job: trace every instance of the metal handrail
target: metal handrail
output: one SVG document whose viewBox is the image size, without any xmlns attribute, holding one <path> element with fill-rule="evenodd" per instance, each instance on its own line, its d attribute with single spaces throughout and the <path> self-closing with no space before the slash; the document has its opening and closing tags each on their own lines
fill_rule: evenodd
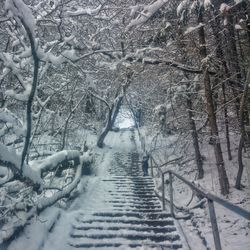
<svg viewBox="0 0 250 250">
<path fill-rule="evenodd" d="M 153 165 L 152 163 L 154 163 L 161 175 L 162 185 L 162 207 L 164 211 L 166 209 L 165 200 L 165 175 L 168 174 L 169 176 L 169 185 L 170 207 L 170 211 L 171 215 L 175 218 L 174 209 L 173 183 L 173 176 L 177 177 L 179 179 L 187 185 L 194 191 L 198 193 L 202 197 L 207 199 L 209 211 L 210 219 L 212 227 L 215 247 L 216 250 L 220 250 L 222 249 L 221 245 L 219 232 L 217 222 L 215 210 L 214 206 L 214 202 L 216 202 L 224 207 L 245 218 L 250 221 L 250 212 L 230 202 L 202 189 L 186 179 L 178 174 L 171 170 L 163 171 L 162 170 L 158 165 L 152 156 L 150 156 L 151 161 L 151 174 L 153 178 Z"/>
</svg>

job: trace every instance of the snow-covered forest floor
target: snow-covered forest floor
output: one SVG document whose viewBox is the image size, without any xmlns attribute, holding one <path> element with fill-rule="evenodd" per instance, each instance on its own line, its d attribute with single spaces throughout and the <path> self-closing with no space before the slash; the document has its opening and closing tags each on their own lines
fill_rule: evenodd
<svg viewBox="0 0 250 250">
<path fill-rule="evenodd" d="M 197 181 L 197 171 L 194 156 L 190 146 L 191 141 L 187 138 L 183 145 L 183 139 L 174 134 L 163 137 L 159 135 L 157 139 L 157 145 L 152 153 L 159 165 L 178 157 L 185 156 L 179 162 L 179 164 L 173 164 L 163 167 L 163 170 L 172 169 L 188 180 L 193 182 L 205 190 L 223 198 L 220 193 L 218 174 L 214 155 L 213 146 L 206 143 L 201 143 L 201 150 L 204 160 L 204 169 L 205 173 L 203 179 Z M 215 203 L 215 207 L 222 245 L 223 249 L 232 250 L 239 249 L 246 250 L 250 248 L 250 239 L 249 235 L 250 231 L 249 222 L 245 219 Z M 223 150 L 226 170 L 227 171 L 230 185 L 230 193 L 226 198 L 231 202 L 247 210 L 250 210 L 250 165 L 247 158 L 244 159 L 245 165 L 242 181 L 244 187 L 241 191 L 234 187 L 238 169 L 237 156 L 237 148 L 238 142 L 233 138 L 237 137 L 231 133 L 233 159 L 229 161 L 226 156 L 226 142 L 222 141 Z M 195 245 L 191 237 L 188 236 L 190 232 L 195 231 L 199 234 L 201 239 L 204 239 L 204 243 L 213 250 L 214 247 L 213 237 L 207 204 L 195 209 L 188 210 L 193 213 L 191 220 L 181 221 L 183 229 L 192 243 L 190 243 Z M 174 203 L 179 207 L 188 208 L 192 208 L 200 201 L 188 186 L 175 178 L 174 185 Z M 155 143 L 156 137 L 152 137 L 152 132 L 149 130 L 142 129 L 141 133 L 145 136 L 146 148 L 149 152 Z M 161 187 L 161 180 L 159 175 L 155 180 L 159 190 Z"/>
<path fill-rule="evenodd" d="M 88 176 L 83 176 L 81 184 L 81 193 L 73 202 L 69 202 L 66 207 L 64 203 L 64 208 L 53 207 L 49 208 L 40 215 L 32 220 L 18 238 L 11 242 L 7 249 L 11 250 L 28 249 L 26 250 L 44 249 L 48 250 L 57 249 L 69 249 L 68 240 L 73 221 L 75 216 L 82 212 L 86 215 L 94 211 L 107 211 L 110 209 L 104 201 L 107 196 L 106 187 L 101 180 L 106 176 L 108 176 L 108 169 L 113 168 L 118 164 L 114 157 L 117 153 L 120 162 L 126 163 L 127 154 L 136 151 L 135 137 L 135 133 L 128 130 L 124 130 L 118 133 L 110 132 L 106 140 L 106 146 L 103 150 L 96 147 L 93 149 L 95 162 L 92 168 L 92 174 Z"/>
<path fill-rule="evenodd" d="M 105 142 L 106 145 L 102 150 L 94 146 L 95 136 L 90 134 L 84 137 L 89 139 L 89 146 L 92 150 L 94 161 L 92 168 L 91 175 L 83 176 L 78 188 L 80 195 L 75 199 L 70 201 L 62 200 L 55 206 L 49 208 L 40 215 L 32 219 L 22 232 L 18 236 L 9 246 L 7 250 L 28 249 L 33 250 L 43 246 L 43 249 L 67 249 L 67 235 L 70 229 L 72 218 L 80 211 L 87 213 L 96 210 L 104 210 L 109 208 L 103 202 L 103 198 L 105 187 L 100 186 L 100 181 L 107 173 L 108 168 L 115 167 L 114 154 L 120 153 L 121 161 L 125 161 L 126 153 L 135 150 L 135 144 L 130 140 L 133 133 L 135 136 L 137 146 L 141 157 L 143 154 L 136 129 L 134 133 L 129 130 L 121 129 L 120 132 L 110 132 Z M 189 211 L 193 214 L 190 220 L 180 220 L 179 222 L 188 242 L 193 249 L 201 249 L 203 240 L 204 245 L 204 249 L 214 249 L 213 238 L 209 216 L 206 204 L 198 208 L 192 209 L 199 201 L 195 194 L 192 200 L 192 192 L 186 185 L 175 179 L 174 184 L 174 200 L 176 205 L 180 207 L 184 207 L 188 204 Z M 215 204 L 216 211 L 223 249 L 233 250 L 237 249 L 246 250 L 250 248 L 249 227 L 248 222 L 231 212 Z M 202 148 L 202 153 L 205 159 L 204 164 L 205 176 L 202 180 L 196 181 L 196 174 L 195 163 L 191 152 L 181 160 L 180 164 L 168 165 L 165 169 L 170 168 L 177 172 L 189 180 L 209 191 L 220 196 L 216 167 L 211 146 Z M 237 169 L 236 164 L 233 159 L 232 161 L 226 161 L 226 167 L 231 187 L 230 192 L 227 198 L 232 202 L 246 209 L 249 209 L 250 200 L 249 191 L 249 169 L 245 169 L 242 183 L 246 186 L 242 192 L 233 187 Z M 180 153 L 178 139 L 175 135 L 171 135 L 164 137 L 158 136 L 157 148 L 152 153 L 159 163 L 163 163 L 171 159 L 178 157 Z M 144 134 L 146 141 L 146 149 L 152 146 L 152 133 L 144 128 L 140 131 Z M 160 188 L 161 183 L 155 171 L 155 182 L 157 187 Z M 236 152 L 236 143 L 232 150 L 234 159 Z M 166 187 L 166 196 L 168 196 L 168 187 Z"/>
<path fill-rule="evenodd" d="M 79 212 L 105 207 L 101 200 L 105 197 L 100 180 L 121 162 L 130 166 L 131 173 L 124 171 L 123 175 L 133 175 L 133 180 L 124 178 L 129 193 L 138 173 L 131 170 L 135 161 L 138 166 L 150 162 L 153 180 L 149 178 L 150 189 L 141 191 L 146 202 L 158 203 L 158 212 L 175 218 L 172 205 L 169 213 L 162 212 L 158 198 L 165 193 L 170 201 L 174 192 L 175 213 L 182 217 L 188 214 L 191 218 L 179 219 L 179 228 L 191 249 L 215 249 L 213 238 L 217 231 L 216 222 L 211 228 L 209 216 L 214 217 L 213 206 L 214 202 L 223 250 L 250 250 L 249 224 L 250 208 L 250 20 L 250 0 L 217 1 L 213 0 L 142 0 L 138 1 L 82 0 L 57 1 L 3 0 L 0 4 L 0 250 L 31 249 L 64 249 L 72 217 L 77 217 Z M 160 231 L 160 241 L 167 241 L 171 249 L 176 239 L 175 249 L 181 247 L 179 234 L 173 235 L 171 230 L 167 240 Z M 215 203 L 216 199 L 243 214 L 244 219 Z M 148 247 L 151 243 L 147 233 L 140 231 L 140 237 Z M 140 187 L 144 186 L 146 177 L 140 177 Z M 138 194 L 131 200 L 142 201 Z M 134 158 L 127 153 L 137 150 Z M 108 236 L 117 240 L 117 233 Z M 121 199 L 128 196 L 123 192 Z M 164 222 L 162 217 L 158 224 Z M 148 197 L 145 193 L 152 192 Z M 133 189 L 138 190 L 136 184 Z"/>
</svg>

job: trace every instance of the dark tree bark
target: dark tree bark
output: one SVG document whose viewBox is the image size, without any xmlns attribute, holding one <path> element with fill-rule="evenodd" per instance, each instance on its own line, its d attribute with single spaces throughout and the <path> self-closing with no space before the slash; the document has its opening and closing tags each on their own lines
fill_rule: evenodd
<svg viewBox="0 0 250 250">
<path fill-rule="evenodd" d="M 213 143 L 216 162 L 219 178 L 220 187 L 221 191 L 222 194 L 225 195 L 229 193 L 229 184 L 224 164 L 224 161 L 220 142 L 219 137 L 217 122 L 214 105 L 213 100 L 213 94 L 211 86 L 210 77 L 208 71 L 208 66 L 205 64 L 203 64 L 202 68 L 204 76 L 205 98 L 206 98 L 208 115 L 211 132 L 213 139 Z M 198 31 L 199 40 L 200 46 L 200 55 L 202 59 L 206 58 L 208 54 L 207 54 L 205 34 L 204 27 L 200 27 Z M 203 23 L 203 14 L 201 10 L 198 14 L 198 23 Z"/>
<path fill-rule="evenodd" d="M 202 157 L 200 151 L 198 136 L 198 133 L 196 127 L 195 121 L 193 120 L 194 116 L 192 111 L 193 107 L 191 99 L 192 98 L 188 95 L 187 101 L 188 113 L 190 126 L 192 131 L 192 135 L 193 145 L 194 146 L 196 163 L 198 170 L 198 179 L 202 179 L 204 176 L 203 162 Z"/>
<path fill-rule="evenodd" d="M 222 43 L 221 30 L 220 17 L 217 12 L 213 12 L 211 15 L 211 25 L 216 44 L 216 55 L 221 62 L 223 67 L 224 71 L 222 74 L 223 79 L 221 79 L 222 83 L 222 87 L 223 107 L 224 114 L 225 128 L 226 139 L 228 158 L 230 160 L 232 160 L 231 147 L 229 132 L 229 127 L 228 112 L 227 105 L 226 90 L 224 80 L 225 79 L 231 79 L 231 75 L 228 68 L 223 51 L 222 47 Z M 229 86 L 229 80 L 225 81 Z M 238 107 L 237 103 L 235 107 Z"/>
<path fill-rule="evenodd" d="M 104 140 L 108 133 L 112 128 L 112 123 L 111 121 L 113 109 L 113 104 L 112 106 L 109 110 L 107 117 L 106 124 L 99 137 L 98 136 L 97 145 L 99 148 L 103 148 L 104 144 Z"/>
<path fill-rule="evenodd" d="M 27 33 L 31 47 L 31 51 L 34 64 L 33 77 L 33 79 L 31 91 L 28 100 L 26 110 L 26 116 L 27 130 L 25 138 L 25 142 L 24 147 L 22 152 L 21 163 L 20 171 L 22 175 L 23 164 L 24 166 L 25 159 L 28 153 L 30 143 L 32 128 L 32 107 L 35 94 L 38 82 L 39 61 L 39 59 L 36 50 L 34 38 L 30 29 L 26 25 L 22 20 L 22 23 Z"/>
<path fill-rule="evenodd" d="M 234 73 L 236 76 L 236 81 L 237 79 L 240 83 L 242 78 L 241 74 L 241 70 L 239 62 L 237 49 L 236 42 L 235 34 L 234 29 L 235 24 L 234 21 L 234 10 L 230 11 L 229 12 L 227 18 L 228 21 L 226 26 L 227 32 L 226 31 L 226 36 L 228 43 L 228 48 L 227 53 L 228 51 L 229 58 L 228 62 L 230 71 Z"/>
<path fill-rule="evenodd" d="M 225 124 L 226 140 L 227 149 L 228 159 L 231 160 L 232 160 L 231 147 L 229 131 L 229 121 L 228 116 L 227 103 L 226 105 L 227 101 L 226 98 L 225 85 L 223 81 L 222 86 L 223 103 L 224 117 Z"/>
<path fill-rule="evenodd" d="M 250 70 L 247 75 L 246 83 L 245 84 L 245 88 L 241 99 L 240 112 L 239 111 L 240 116 L 240 120 L 241 134 L 238 151 L 238 163 L 239 167 L 237 175 L 235 187 L 238 189 L 241 189 L 241 180 L 243 172 L 244 166 L 242 158 L 242 154 L 243 148 L 245 141 L 246 133 L 244 123 L 244 114 L 245 112 L 248 94 L 249 90 L 248 92 L 250 81 Z"/>
</svg>

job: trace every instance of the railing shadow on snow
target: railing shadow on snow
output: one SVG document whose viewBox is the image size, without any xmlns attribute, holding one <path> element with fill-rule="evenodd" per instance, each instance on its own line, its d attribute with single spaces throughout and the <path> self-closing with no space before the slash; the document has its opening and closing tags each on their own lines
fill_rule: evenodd
<svg viewBox="0 0 250 250">
<path fill-rule="evenodd" d="M 153 168 L 156 168 L 161 177 L 161 181 L 162 195 L 161 199 L 162 205 L 162 210 L 166 210 L 165 186 L 165 176 L 168 175 L 169 177 L 169 184 L 170 212 L 173 218 L 177 218 L 175 215 L 174 206 L 173 183 L 173 177 L 176 177 L 188 186 L 201 197 L 206 199 L 207 201 L 209 212 L 209 216 L 212 228 L 215 247 L 216 250 L 220 250 L 222 249 L 221 245 L 219 232 L 217 223 L 216 214 L 214 206 L 214 202 L 218 203 L 225 208 L 231 211 L 248 220 L 250 220 L 250 212 L 230 202 L 202 189 L 175 172 L 171 170 L 162 171 L 161 166 L 158 165 L 152 155 L 150 155 L 151 167 L 151 174 L 153 178 L 154 174 Z M 179 159 L 174 159 L 177 160 Z"/>
</svg>

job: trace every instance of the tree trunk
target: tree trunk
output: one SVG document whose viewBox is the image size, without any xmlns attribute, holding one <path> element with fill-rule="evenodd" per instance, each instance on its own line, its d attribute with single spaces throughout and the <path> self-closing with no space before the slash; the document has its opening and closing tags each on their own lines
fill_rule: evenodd
<svg viewBox="0 0 250 250">
<path fill-rule="evenodd" d="M 248 97 L 248 92 L 250 80 L 250 70 L 247 74 L 247 80 L 246 78 L 245 88 L 241 99 L 240 112 L 240 122 L 241 134 L 238 151 L 238 161 L 239 167 L 237 175 L 235 187 L 238 189 L 241 189 L 241 180 L 243 172 L 244 165 L 243 164 L 242 155 L 243 145 L 244 147 L 246 133 L 244 125 L 244 117 L 247 95 Z"/>
<path fill-rule="evenodd" d="M 204 173 L 202 157 L 200 151 L 198 136 L 198 133 L 196 129 L 196 125 L 194 120 L 193 119 L 194 116 L 192 111 L 193 107 L 192 106 L 192 102 L 190 96 L 188 96 L 187 101 L 188 113 L 190 125 L 192 131 L 192 135 L 193 145 L 195 150 L 195 154 L 196 162 L 198 170 L 198 179 L 202 179 L 204 177 Z"/>
<path fill-rule="evenodd" d="M 220 21 L 219 17 L 216 12 L 214 16 L 214 13 L 212 16 L 214 21 L 212 22 L 212 26 L 213 34 L 215 38 L 216 44 L 216 54 L 222 63 L 224 70 L 224 77 L 227 79 L 231 79 L 231 76 L 228 69 L 225 59 L 222 47 L 222 40 L 220 34 Z M 227 148 L 228 158 L 230 160 L 232 160 L 231 147 L 229 132 L 229 127 L 228 112 L 226 104 L 227 100 L 226 99 L 226 95 L 224 79 L 222 79 L 222 88 L 223 102 L 224 108 L 223 106 L 224 113 L 225 127 Z M 236 107 L 238 107 L 237 103 L 236 102 Z M 227 81 L 226 81 L 227 83 L 229 82 Z"/>
<path fill-rule="evenodd" d="M 222 86 L 223 102 L 224 108 L 223 106 L 224 114 L 225 125 L 226 139 L 227 148 L 228 158 L 230 160 L 232 160 L 231 147 L 229 131 L 229 124 L 228 113 L 227 106 L 226 102 L 227 102 L 226 100 L 225 85 L 223 81 Z"/>
<path fill-rule="evenodd" d="M 232 12 L 233 13 L 229 13 L 227 19 L 228 17 L 228 22 L 226 26 L 227 31 L 226 34 L 228 36 L 226 36 L 228 43 L 228 50 L 229 60 L 228 60 L 230 71 L 234 73 L 232 74 L 236 74 L 236 81 L 237 79 L 239 83 L 240 82 L 242 78 L 241 75 L 241 69 L 239 63 L 238 54 L 236 45 L 236 41 L 234 29 L 234 16 L 233 18 L 234 13 Z"/>
<path fill-rule="evenodd" d="M 31 30 L 26 25 L 23 21 L 22 23 L 27 33 L 31 47 L 31 52 L 34 64 L 33 75 L 32 87 L 28 98 L 26 110 L 26 123 L 27 127 L 26 131 L 25 142 L 24 147 L 22 152 L 21 161 L 20 171 L 22 175 L 23 166 L 25 161 L 25 158 L 28 164 L 28 157 L 27 157 L 29 149 L 31 136 L 32 130 L 32 108 L 33 102 L 35 95 L 38 82 L 39 64 L 39 60 L 36 49 L 35 43 L 35 39 L 32 34 Z"/>
<path fill-rule="evenodd" d="M 207 110 L 212 136 L 214 140 L 213 144 L 216 162 L 218 173 L 221 192 L 224 196 L 225 195 L 229 193 L 229 184 L 224 164 L 223 156 L 220 143 L 218 130 L 216 117 L 215 110 L 213 102 L 212 92 L 210 79 L 208 71 L 208 67 L 205 63 L 202 66 L 204 77 L 205 96 L 207 103 Z M 200 27 L 198 31 L 200 47 L 200 54 L 202 59 L 205 59 L 207 56 L 206 44 L 204 27 Z M 202 12 L 200 12 L 198 16 L 198 23 L 203 23 L 203 19 Z"/>
<path fill-rule="evenodd" d="M 243 147 L 244 143 L 244 135 L 242 134 L 241 133 L 240 140 L 238 148 L 238 168 L 239 166 L 238 170 L 235 184 L 235 188 L 239 190 L 241 189 L 241 180 L 243 172 L 244 166 L 242 156 Z"/>
<path fill-rule="evenodd" d="M 99 137 L 98 136 L 97 145 L 99 148 L 103 148 L 104 144 L 104 140 L 110 130 L 111 130 L 112 126 L 112 121 L 111 121 L 114 105 L 112 105 L 112 106 L 109 110 L 106 122 L 106 124 Z"/>
<path fill-rule="evenodd" d="M 121 95 L 117 97 L 116 102 L 114 106 L 114 108 L 111 119 L 111 128 L 114 126 L 116 119 L 120 110 L 121 105 L 123 100 L 124 95 Z"/>
<path fill-rule="evenodd" d="M 211 15 L 211 20 L 213 20 L 211 23 L 213 34 L 215 38 L 216 46 L 216 55 L 221 62 L 224 69 L 223 79 L 221 79 L 222 83 L 223 106 L 224 114 L 226 139 L 228 158 L 230 160 L 232 160 L 231 147 L 229 132 L 229 127 L 228 112 L 226 103 L 227 103 L 225 87 L 224 79 L 230 79 L 231 79 L 231 75 L 228 68 L 227 63 L 226 63 L 222 47 L 222 43 L 220 23 L 220 17 L 217 12 Z M 236 112 L 238 116 L 238 110 L 237 112 L 239 106 L 237 102 L 236 100 Z M 226 82 L 229 86 L 229 82 L 228 80 Z"/>
</svg>

